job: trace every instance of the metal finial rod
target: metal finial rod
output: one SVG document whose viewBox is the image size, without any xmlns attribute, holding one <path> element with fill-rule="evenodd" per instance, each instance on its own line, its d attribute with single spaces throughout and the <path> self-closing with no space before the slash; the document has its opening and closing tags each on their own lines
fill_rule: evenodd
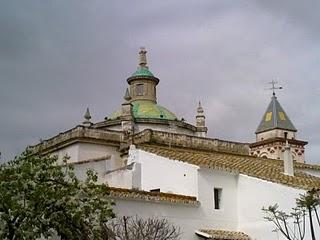
<svg viewBox="0 0 320 240">
<path fill-rule="evenodd" d="M 274 80 L 273 80 L 270 82 L 268 83 L 271 84 L 272 87 L 267 89 L 268 90 L 272 90 L 273 94 L 274 97 L 275 95 L 275 90 L 282 89 L 283 89 L 282 86 L 277 87 L 276 84 L 278 84 L 278 82 Z"/>
</svg>

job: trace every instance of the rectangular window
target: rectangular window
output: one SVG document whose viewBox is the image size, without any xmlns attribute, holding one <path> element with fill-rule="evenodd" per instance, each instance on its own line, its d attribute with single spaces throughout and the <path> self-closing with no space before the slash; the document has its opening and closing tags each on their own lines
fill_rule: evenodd
<svg viewBox="0 0 320 240">
<path fill-rule="evenodd" d="M 214 188 L 214 209 L 218 210 L 221 209 L 221 201 L 222 189 L 220 188 Z"/>
<path fill-rule="evenodd" d="M 143 96 L 144 88 L 143 84 L 137 84 L 136 86 L 136 90 L 137 96 Z"/>
</svg>

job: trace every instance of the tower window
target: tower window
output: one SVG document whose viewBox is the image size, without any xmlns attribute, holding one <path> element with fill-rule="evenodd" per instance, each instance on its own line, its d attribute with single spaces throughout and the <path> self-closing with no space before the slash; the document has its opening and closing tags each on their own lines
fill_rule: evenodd
<svg viewBox="0 0 320 240">
<path fill-rule="evenodd" d="M 136 87 L 136 92 L 138 96 L 143 96 L 144 88 L 143 84 L 137 84 Z"/>
<path fill-rule="evenodd" d="M 220 188 L 214 188 L 214 209 L 218 210 L 221 209 L 221 203 L 222 189 Z"/>
</svg>

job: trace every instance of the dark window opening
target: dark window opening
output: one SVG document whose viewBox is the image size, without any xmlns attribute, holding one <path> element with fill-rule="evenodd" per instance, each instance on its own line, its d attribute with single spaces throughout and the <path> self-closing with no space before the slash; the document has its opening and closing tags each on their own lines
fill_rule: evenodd
<svg viewBox="0 0 320 240">
<path fill-rule="evenodd" d="M 143 84 L 137 84 L 136 87 L 136 92 L 138 96 L 142 96 L 144 91 L 144 87 Z"/>
<path fill-rule="evenodd" d="M 221 209 L 221 199 L 222 189 L 220 188 L 214 188 L 214 209 L 219 210 L 217 209 Z"/>
</svg>

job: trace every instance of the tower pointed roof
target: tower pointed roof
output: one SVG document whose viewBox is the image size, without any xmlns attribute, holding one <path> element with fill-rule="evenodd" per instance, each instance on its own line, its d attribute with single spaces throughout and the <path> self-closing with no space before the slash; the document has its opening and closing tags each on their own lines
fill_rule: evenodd
<svg viewBox="0 0 320 240">
<path fill-rule="evenodd" d="M 280 129 L 292 131 L 296 132 L 297 130 L 283 109 L 274 93 L 273 94 L 271 100 L 271 101 L 268 106 L 266 112 L 265 112 L 261 121 L 255 133 L 259 133 L 275 129 Z"/>
</svg>

